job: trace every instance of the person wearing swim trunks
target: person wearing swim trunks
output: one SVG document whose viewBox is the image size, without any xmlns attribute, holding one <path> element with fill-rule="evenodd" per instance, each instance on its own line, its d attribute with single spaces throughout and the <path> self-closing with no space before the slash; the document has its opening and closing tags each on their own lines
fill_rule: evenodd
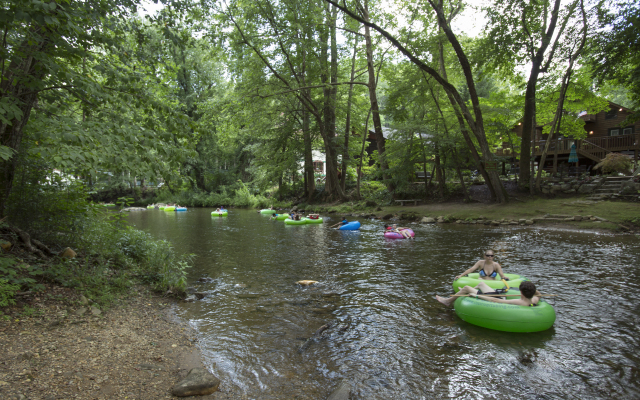
<svg viewBox="0 0 640 400">
<path fill-rule="evenodd" d="M 459 290 L 458 295 L 467 295 L 492 302 L 509 304 L 527 306 L 536 306 L 540 299 L 541 295 L 532 282 L 528 281 L 525 281 L 520 284 L 520 298 L 516 299 L 512 298 L 505 299 L 501 297 L 490 297 L 485 295 L 492 294 L 503 294 L 494 292 L 486 283 L 482 282 L 478 284 L 477 289 L 469 286 L 465 286 Z M 453 297 L 445 298 L 440 296 L 436 296 L 436 300 L 445 305 L 450 306 L 454 303 L 457 297 Z"/>
<path fill-rule="evenodd" d="M 501 267 L 498 263 L 494 261 L 495 255 L 494 251 L 489 249 L 484 252 L 484 260 L 480 260 L 472 267 L 466 271 L 459 275 L 455 277 L 455 281 L 456 280 L 463 276 L 473 272 L 479 270 L 480 279 L 485 280 L 496 280 L 497 275 L 500 275 L 501 279 L 509 280 L 504 274 Z"/>
</svg>

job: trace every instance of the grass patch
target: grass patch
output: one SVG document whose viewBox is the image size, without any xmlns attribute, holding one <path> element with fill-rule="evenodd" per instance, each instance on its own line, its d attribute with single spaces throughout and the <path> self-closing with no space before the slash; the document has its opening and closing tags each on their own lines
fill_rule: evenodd
<svg viewBox="0 0 640 400">
<path fill-rule="evenodd" d="M 591 215 L 606 219 L 614 223 L 622 223 L 635 221 L 640 222 L 640 208 L 637 203 L 633 203 L 613 201 L 603 201 L 591 204 L 583 202 L 580 198 L 544 199 L 540 197 L 522 202 L 512 202 L 502 205 L 498 204 L 460 203 L 430 204 L 411 207 L 393 206 L 384 207 L 384 211 L 375 213 L 379 215 L 391 213 L 404 213 L 412 211 L 421 215 L 433 217 L 442 216 L 449 216 L 453 218 L 463 220 L 483 216 L 488 219 L 530 219 L 536 217 L 541 217 L 547 214 L 556 214 L 573 216 L 578 215 L 584 216 Z M 603 227 L 603 224 L 596 224 Z"/>
</svg>

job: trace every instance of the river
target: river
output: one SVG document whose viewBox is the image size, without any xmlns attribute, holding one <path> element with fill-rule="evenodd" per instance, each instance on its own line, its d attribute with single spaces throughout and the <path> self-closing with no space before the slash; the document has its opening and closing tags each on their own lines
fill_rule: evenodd
<svg viewBox="0 0 640 400">
<path fill-rule="evenodd" d="M 336 231 L 327 227 L 339 220 L 336 216 L 322 225 L 286 226 L 254 211 L 231 210 L 228 217 L 210 217 L 211 209 L 191 209 L 187 212 L 142 211 L 129 213 L 129 223 L 173 244 L 177 250 L 197 255 L 189 276 L 190 285 L 209 294 L 201 301 L 180 304 L 176 312 L 198 331 L 198 343 L 209 369 L 227 386 L 251 399 L 325 399 L 344 378 L 351 384 L 353 399 L 493 399 L 497 398 L 570 399 L 640 398 L 639 360 L 640 284 L 640 241 L 637 237 L 516 226 L 500 227 L 449 224 L 409 225 L 416 233 L 415 240 L 388 240 L 382 236 L 383 222 L 360 218 L 361 231 Z M 553 327 L 545 332 L 521 334 L 493 331 L 465 323 L 433 297 L 452 293 L 452 278 L 473 265 L 488 247 L 494 250 L 505 272 L 527 275 L 542 292 L 561 295 L 548 301 L 555 307 L 557 318 Z M 334 324 L 317 340 L 305 342 L 326 323 Z M 294 282 L 305 279 L 320 281 L 316 286 L 301 287 Z M 211 283 L 197 283 L 198 277 L 212 277 Z"/>
</svg>

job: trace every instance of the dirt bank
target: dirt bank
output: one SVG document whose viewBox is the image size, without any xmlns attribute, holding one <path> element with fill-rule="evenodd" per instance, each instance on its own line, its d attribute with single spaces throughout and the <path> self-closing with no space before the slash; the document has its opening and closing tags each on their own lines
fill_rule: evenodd
<svg viewBox="0 0 640 400">
<path fill-rule="evenodd" d="M 177 320 L 172 312 L 173 300 L 161 297 L 139 287 L 132 296 L 106 312 L 100 313 L 89 304 L 83 306 L 80 297 L 73 290 L 49 285 L 45 292 L 21 297 L 19 306 L 4 309 L 5 319 L 0 322 L 0 396 L 2 400 L 16 399 L 45 400 L 62 399 L 158 399 L 172 398 L 171 389 L 191 368 L 203 365 L 191 331 Z M 219 392 L 199 399 L 237 399 L 242 397 L 226 391 L 223 383 Z"/>
</svg>

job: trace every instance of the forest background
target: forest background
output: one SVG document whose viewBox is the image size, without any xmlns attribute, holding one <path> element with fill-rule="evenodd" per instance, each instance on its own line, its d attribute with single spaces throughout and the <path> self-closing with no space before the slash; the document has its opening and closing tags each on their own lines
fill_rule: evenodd
<svg viewBox="0 0 640 400">
<path fill-rule="evenodd" d="M 117 200 L 140 205 L 171 200 L 187 206 L 257 207 L 349 201 L 381 205 L 399 198 L 444 198 L 464 194 L 473 170 L 479 174 L 473 179 L 486 184 L 495 203 L 510 201 L 498 172 L 483 167 L 496 159 L 493 150 L 507 143 L 519 154 L 519 165 L 531 165 L 531 134 L 541 125 L 546 133 L 579 139 L 586 135 L 579 114 L 606 110 L 610 101 L 636 111 L 629 120 L 640 119 L 640 7 L 633 1 L 558 0 L 550 1 L 493 0 L 480 7 L 465 1 L 283 0 L 166 0 L 155 14 L 143 12 L 138 0 L 0 0 L 0 78 L 0 210 L 5 248 L 20 241 L 36 262 L 7 253 L 0 258 L 0 306 L 9 304 L 19 290 L 38 290 L 39 276 L 82 289 L 105 304 L 139 278 L 152 283 L 160 290 L 183 291 L 189 258 L 176 255 L 168 245 L 127 227 L 121 218 L 111 218 L 96 202 Z M 484 24 L 479 35 L 470 37 L 454 23 L 464 13 L 481 15 Z M 521 191 L 535 192 L 534 169 L 520 168 L 517 183 Z M 61 243 L 82 250 L 82 257 L 64 262 L 53 256 Z M 325 155 L 324 174 L 314 171 L 314 152 Z M 433 177 L 416 186 L 416 170 Z M 523 124 L 522 136 L 515 135 L 514 126 Z M 365 151 L 369 138 L 375 145 L 371 152 Z"/>
</svg>

